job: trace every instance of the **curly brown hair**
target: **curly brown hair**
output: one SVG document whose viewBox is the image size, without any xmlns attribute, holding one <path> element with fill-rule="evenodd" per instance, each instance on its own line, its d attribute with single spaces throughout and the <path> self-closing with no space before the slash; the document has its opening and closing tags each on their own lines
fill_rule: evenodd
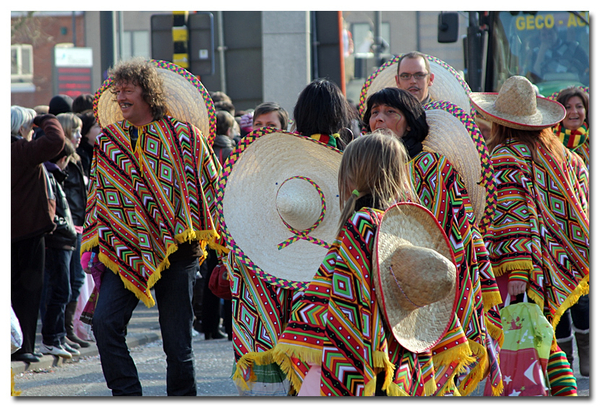
<svg viewBox="0 0 600 407">
<path fill-rule="evenodd" d="M 115 85 L 122 83 L 128 83 L 138 85 L 142 88 L 142 94 L 145 101 L 151 107 L 154 121 L 160 119 L 167 114 L 167 108 L 166 97 L 162 81 L 154 64 L 149 61 L 142 58 L 134 58 L 129 60 L 119 62 L 113 68 L 109 70 L 109 76 L 112 81 L 111 91 L 116 99 Z"/>
</svg>

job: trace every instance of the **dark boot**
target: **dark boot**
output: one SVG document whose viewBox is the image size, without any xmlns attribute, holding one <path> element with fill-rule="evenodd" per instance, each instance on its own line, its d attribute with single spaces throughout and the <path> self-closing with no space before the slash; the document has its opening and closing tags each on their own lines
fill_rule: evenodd
<svg viewBox="0 0 600 407">
<path fill-rule="evenodd" d="M 65 311 L 65 327 L 67 335 L 67 339 L 83 348 L 86 348 L 90 346 L 90 343 L 80 338 L 75 334 L 74 329 L 74 318 L 77 305 L 76 300 L 67 304 Z"/>
<path fill-rule="evenodd" d="M 580 374 L 585 377 L 589 377 L 589 333 L 583 333 L 575 332 L 575 336 L 577 344 L 579 361 L 579 366 Z"/>
<path fill-rule="evenodd" d="M 571 335 L 568 339 L 557 339 L 557 343 L 562 351 L 566 354 L 567 359 L 572 369 L 573 367 L 573 339 Z"/>
</svg>

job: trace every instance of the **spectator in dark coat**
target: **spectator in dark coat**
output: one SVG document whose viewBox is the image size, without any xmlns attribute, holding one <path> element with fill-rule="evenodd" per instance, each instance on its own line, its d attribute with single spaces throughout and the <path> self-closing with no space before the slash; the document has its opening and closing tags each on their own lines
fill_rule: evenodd
<svg viewBox="0 0 600 407">
<path fill-rule="evenodd" d="M 35 336 L 43 282 L 45 235 L 56 227 L 53 221 L 55 208 L 54 199 L 48 193 L 47 175 L 42 163 L 55 157 L 63 148 L 65 140 L 61 126 L 53 115 L 36 116 L 35 110 L 12 105 L 11 110 L 11 300 L 13 309 L 20 323 L 23 335 L 23 343 L 21 349 L 11 355 L 11 359 L 30 363 L 38 361 L 41 354 L 35 352 Z M 33 129 L 34 124 L 44 129 L 45 136 L 32 141 Z"/>
</svg>

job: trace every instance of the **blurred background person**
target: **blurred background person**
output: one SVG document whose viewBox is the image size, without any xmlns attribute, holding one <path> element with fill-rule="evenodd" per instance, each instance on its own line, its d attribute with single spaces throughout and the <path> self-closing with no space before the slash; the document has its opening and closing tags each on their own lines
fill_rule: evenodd
<svg viewBox="0 0 600 407">
<path fill-rule="evenodd" d="M 50 191 L 48 178 L 43 163 L 57 155 L 63 148 L 65 142 L 63 132 L 59 122 L 53 115 L 37 116 L 35 110 L 11 105 L 11 301 L 13 309 L 21 325 L 23 340 L 21 348 L 11 355 L 11 359 L 32 363 L 40 360 L 41 354 L 35 351 L 35 338 L 43 285 L 43 272 L 45 264 L 45 234 L 54 230 L 55 200 Z M 32 140 L 34 124 L 43 128 L 45 136 L 37 140 Z"/>
</svg>

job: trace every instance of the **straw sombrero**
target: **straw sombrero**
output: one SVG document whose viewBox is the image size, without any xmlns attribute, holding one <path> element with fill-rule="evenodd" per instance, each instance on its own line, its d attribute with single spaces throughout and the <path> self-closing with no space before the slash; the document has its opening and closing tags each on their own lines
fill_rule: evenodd
<svg viewBox="0 0 600 407">
<path fill-rule="evenodd" d="M 467 112 L 471 111 L 470 101 L 468 96 L 471 91 L 469 86 L 455 69 L 443 61 L 435 57 L 429 55 L 425 55 L 430 65 L 430 69 L 434 76 L 433 84 L 429 88 L 429 93 L 433 101 L 448 101 L 460 107 Z M 365 81 L 361 90 L 359 101 L 359 113 L 362 118 L 366 108 L 368 97 L 374 93 L 386 87 L 397 87 L 395 80 L 398 62 L 403 54 L 393 58 L 385 63 Z"/>
<path fill-rule="evenodd" d="M 179 120 L 190 123 L 197 127 L 207 139 L 210 145 L 214 139 L 216 128 L 216 118 L 214 104 L 208 92 L 197 78 L 187 70 L 175 64 L 160 60 L 150 60 L 158 69 L 159 75 L 163 81 L 167 103 L 167 114 Z M 94 95 L 94 113 L 98 122 L 101 127 L 124 120 L 120 109 L 110 89 L 113 80 L 108 77 Z"/>
<path fill-rule="evenodd" d="M 556 100 L 561 91 L 557 91 L 548 96 L 547 98 L 551 100 Z M 589 87 L 587 86 L 576 86 L 577 89 L 579 89 L 585 93 L 589 96 Z"/>
<path fill-rule="evenodd" d="M 425 106 L 427 122 L 429 126 L 429 132 L 423 143 L 423 150 L 437 153 L 446 157 L 461 176 L 467 189 L 475 217 L 476 223 L 481 233 L 485 233 L 494 216 L 496 203 L 496 186 L 489 151 L 478 127 L 472 117 L 459 107 L 449 102 L 434 102 Z"/>
<path fill-rule="evenodd" d="M 453 254 L 448 239 L 433 214 L 424 207 L 413 203 L 399 203 L 387 209 L 377 230 L 373 260 L 373 274 L 378 304 L 383 317 L 398 342 L 409 351 L 419 353 L 429 350 L 438 343 L 449 327 L 453 320 L 458 298 L 458 275 Z"/>
<path fill-rule="evenodd" d="M 217 207 L 225 241 L 242 263 L 268 283 L 285 288 L 305 288 L 315 275 L 336 235 L 340 214 L 337 176 L 342 155 L 341 151 L 304 136 L 271 128 L 254 131 L 245 136 L 225 162 L 217 196 Z"/>
<path fill-rule="evenodd" d="M 474 108 L 487 120 L 511 128 L 523 130 L 539 130 L 556 125 L 564 119 L 566 112 L 563 106 L 557 102 L 537 95 L 534 87 L 526 77 L 516 75 L 509 78 L 504 82 L 499 92 L 485 92 L 471 93 L 470 97 Z"/>
</svg>

